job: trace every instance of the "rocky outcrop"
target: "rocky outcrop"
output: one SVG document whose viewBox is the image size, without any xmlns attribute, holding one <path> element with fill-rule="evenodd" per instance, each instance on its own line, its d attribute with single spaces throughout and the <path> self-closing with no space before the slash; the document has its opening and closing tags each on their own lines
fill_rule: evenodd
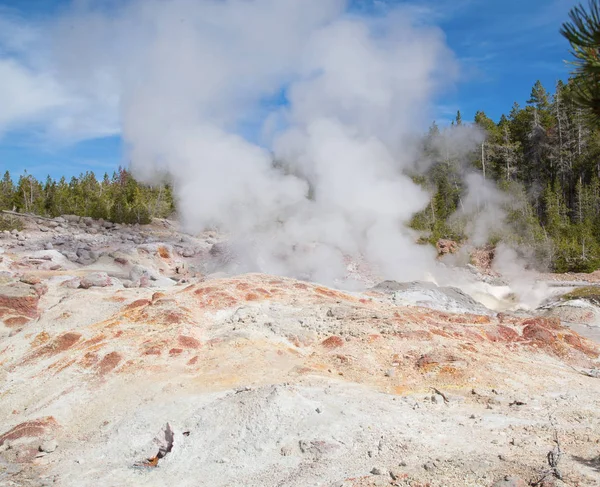
<svg viewBox="0 0 600 487">
<path fill-rule="evenodd" d="M 14 328 L 20 327 L 32 319 L 38 316 L 38 305 L 41 293 L 37 291 L 35 287 L 22 282 L 14 282 L 9 284 L 0 285 L 0 318 L 7 327 Z"/>
</svg>

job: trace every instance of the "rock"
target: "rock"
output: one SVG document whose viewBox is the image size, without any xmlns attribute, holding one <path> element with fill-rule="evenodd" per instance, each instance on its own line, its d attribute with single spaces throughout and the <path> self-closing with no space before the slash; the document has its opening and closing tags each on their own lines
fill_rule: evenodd
<svg viewBox="0 0 600 487">
<path fill-rule="evenodd" d="M 10 231 L 11 235 L 16 236 L 19 234 L 18 230 L 14 229 Z"/>
<path fill-rule="evenodd" d="M 81 223 L 85 224 L 87 226 L 92 226 L 94 221 L 93 222 L 93 218 L 89 217 L 82 217 L 81 219 Z"/>
<path fill-rule="evenodd" d="M 144 275 L 148 278 L 156 279 L 160 277 L 152 270 L 147 268 L 140 265 L 134 265 L 131 269 L 129 275 L 130 280 L 135 281 L 139 281 Z"/>
<path fill-rule="evenodd" d="M 190 248 L 184 248 L 181 253 L 182 256 L 187 258 L 192 257 L 196 254 L 196 251 L 194 249 Z"/>
<path fill-rule="evenodd" d="M 58 424 L 52 416 L 48 416 L 24 422 L 17 425 L 11 429 L 0 435 L 0 447 L 6 443 L 10 442 L 11 449 L 14 450 L 19 463 L 30 462 L 35 458 L 39 451 L 40 439 L 50 434 L 58 428 Z"/>
<path fill-rule="evenodd" d="M 103 272 L 95 272 L 88 275 L 81 279 L 80 287 L 84 289 L 88 289 L 92 287 L 105 287 L 110 286 L 112 282 L 110 278 L 107 273 Z"/>
<path fill-rule="evenodd" d="M 49 228 L 57 228 L 59 226 L 59 222 L 55 221 L 50 221 L 46 223 L 46 226 Z"/>
<path fill-rule="evenodd" d="M 47 440 L 42 443 L 39 447 L 39 452 L 51 453 L 55 451 L 57 449 L 58 445 L 57 441 L 54 439 L 50 439 L 52 440 Z"/>
<path fill-rule="evenodd" d="M 494 483 L 491 487 L 527 487 L 529 484 L 522 479 L 518 477 L 512 476 L 506 476 L 505 478 Z"/>
<path fill-rule="evenodd" d="M 66 222 L 73 223 L 77 223 L 80 221 L 80 217 L 76 215 L 63 215 L 62 217 Z"/>
<path fill-rule="evenodd" d="M 56 223 L 56 226 L 61 223 L 65 223 L 66 221 L 64 217 L 58 216 L 60 217 L 55 217 L 53 220 L 54 223 Z"/>
<path fill-rule="evenodd" d="M 457 242 L 450 240 L 444 239 L 440 239 L 436 244 L 436 248 L 440 256 L 448 254 L 452 254 L 457 252 L 459 247 Z"/>
<path fill-rule="evenodd" d="M 21 277 L 20 282 L 27 284 L 32 285 L 32 286 L 40 283 L 42 281 L 39 277 L 31 275 L 25 275 Z"/>
<path fill-rule="evenodd" d="M 376 475 L 382 475 L 383 471 L 379 468 L 378 467 L 374 467 L 370 472 L 371 474 Z"/>
<path fill-rule="evenodd" d="M 92 234 L 96 234 L 98 233 L 98 229 L 92 226 L 93 227 L 91 227 L 87 229 L 87 233 Z"/>
<path fill-rule="evenodd" d="M 74 277 L 74 278 L 67 280 L 62 283 L 62 286 L 72 289 L 74 289 L 79 288 L 81 283 L 81 279 L 77 277 Z"/>
<path fill-rule="evenodd" d="M 108 221 L 104 221 L 102 224 L 103 227 L 107 229 L 113 228 L 113 223 Z"/>
<path fill-rule="evenodd" d="M 50 242 L 46 242 L 44 245 L 44 249 L 47 250 L 52 250 L 54 248 L 52 243 Z"/>
<path fill-rule="evenodd" d="M 36 317 L 38 312 L 37 308 L 39 300 L 39 296 L 33 287 L 22 282 L 18 282 L 0 286 L 0 309 L 4 308 L 13 314 L 17 314 L 31 318 Z"/>
<path fill-rule="evenodd" d="M 48 227 L 44 226 L 40 226 L 39 228 L 38 226 L 39 231 L 44 232 L 44 233 L 49 231 L 50 229 Z"/>
</svg>

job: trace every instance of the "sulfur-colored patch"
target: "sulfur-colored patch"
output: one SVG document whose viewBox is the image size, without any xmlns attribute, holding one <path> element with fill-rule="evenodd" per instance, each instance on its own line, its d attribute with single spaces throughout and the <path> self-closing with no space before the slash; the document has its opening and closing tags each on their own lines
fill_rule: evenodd
<svg viewBox="0 0 600 487">
<path fill-rule="evenodd" d="M 146 299 L 139 299 L 135 301 L 134 301 L 126 306 L 125 306 L 124 310 L 131 310 L 145 306 L 151 304 L 150 300 Z"/>
<path fill-rule="evenodd" d="M 170 254 L 168 249 L 166 247 L 162 246 L 160 246 L 157 250 L 157 252 L 160 257 L 164 259 L 168 259 L 170 258 Z"/>
</svg>

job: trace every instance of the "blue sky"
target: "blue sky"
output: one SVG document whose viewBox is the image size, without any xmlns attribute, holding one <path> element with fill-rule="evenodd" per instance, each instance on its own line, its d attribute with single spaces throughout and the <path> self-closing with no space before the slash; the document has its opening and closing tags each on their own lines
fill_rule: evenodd
<svg viewBox="0 0 600 487">
<path fill-rule="evenodd" d="M 567 19 L 568 11 L 579 2 L 572 0 L 443 0 L 418 1 L 412 0 L 416 12 L 423 11 L 423 22 L 435 24 L 444 31 L 449 47 L 456 53 L 461 65 L 460 83 L 437 100 L 437 120 L 441 123 L 448 122 L 459 108 L 464 120 L 471 120 L 477 110 L 483 110 L 496 121 L 502 113 L 507 113 L 515 101 L 524 104 L 535 81 L 539 79 L 550 92 L 558 79 L 566 79 L 570 70 L 563 60 L 569 58 L 568 45 L 559 33 L 560 24 Z M 33 124 L 20 126 L 18 130 L 0 130 L 0 170 L 18 174 L 25 170 L 43 179 L 49 174 L 54 177 L 75 175 L 92 169 L 98 173 L 111 172 L 120 164 L 124 164 L 121 141 L 118 136 L 95 137 L 74 143 L 67 141 L 55 142 L 39 136 L 39 127 Z M 50 20 L 68 7 L 71 2 L 67 0 L 0 0 L 0 21 L 3 13 L 10 19 L 18 18 L 20 26 Z M 0 25 L 0 60 L 10 58 L 19 60 L 19 47 L 27 42 L 27 29 L 20 28 L 9 44 L 3 39 Z M 353 0 L 352 9 L 359 11 L 371 11 L 375 0 Z M 378 4 L 393 4 L 397 0 L 377 0 Z M 13 42 L 15 38 L 24 42 Z"/>
</svg>

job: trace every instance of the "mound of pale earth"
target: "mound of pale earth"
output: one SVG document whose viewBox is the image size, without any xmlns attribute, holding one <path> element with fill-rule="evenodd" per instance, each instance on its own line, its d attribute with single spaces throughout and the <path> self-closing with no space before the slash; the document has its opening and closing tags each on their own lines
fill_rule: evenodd
<svg viewBox="0 0 600 487">
<path fill-rule="evenodd" d="M 41 317 L 0 342 L 0 416 L 6 418 L 0 436 L 0 481 L 10 485 L 120 486 L 131 485 L 160 486 L 355 486 L 372 485 L 489 486 L 511 474 L 527 481 L 539 479 L 557 434 L 563 451 L 559 469 L 568 485 L 597 485 L 598 473 L 595 459 L 600 452 L 600 380 L 576 372 L 597 366 L 598 348 L 552 318 L 523 318 L 472 313 L 459 314 L 394 304 L 383 291 L 350 294 L 296 280 L 253 274 L 169 288 L 162 292 L 145 288 L 107 288 L 73 289 L 51 282 L 41 305 Z M 174 433 L 166 448 L 164 430 Z M 20 431 L 32 432 L 22 440 L 14 436 Z M 163 431 L 160 449 L 153 440 Z"/>
</svg>

